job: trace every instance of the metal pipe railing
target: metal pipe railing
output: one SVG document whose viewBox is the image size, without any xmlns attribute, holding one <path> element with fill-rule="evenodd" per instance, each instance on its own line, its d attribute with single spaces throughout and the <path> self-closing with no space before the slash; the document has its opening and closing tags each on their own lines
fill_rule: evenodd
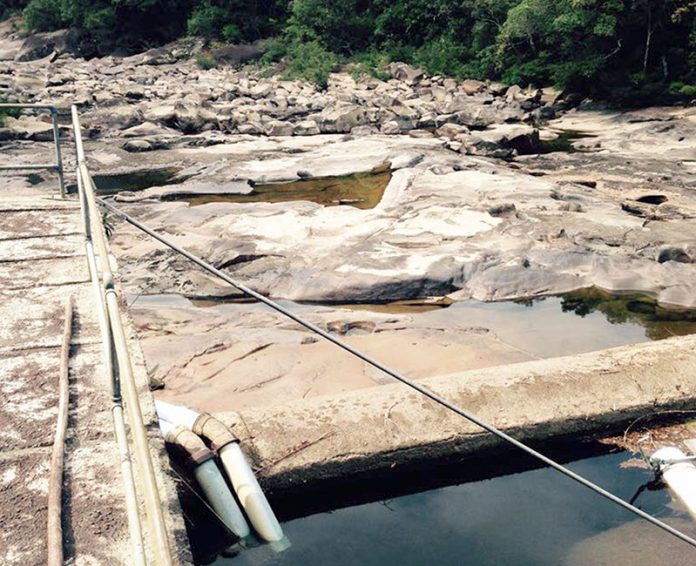
<svg viewBox="0 0 696 566">
<path fill-rule="evenodd" d="M 103 339 L 110 345 L 104 350 L 111 367 L 118 366 L 118 371 L 113 373 L 114 415 L 115 421 L 123 417 L 120 394 L 122 385 L 125 389 L 127 413 L 134 445 L 136 463 L 141 472 L 145 504 L 154 547 L 155 560 L 158 564 L 167 565 L 172 564 L 171 552 L 161 502 L 135 382 L 127 341 L 120 316 L 118 301 L 113 285 L 113 277 L 105 235 L 95 196 L 96 188 L 87 168 L 77 111 L 74 105 L 71 110 L 78 164 L 77 171 L 79 186 L 85 207 L 83 217 L 93 258 L 96 249 L 101 277 L 98 291 L 99 299 L 102 309 L 102 319 L 108 321 L 108 337 L 104 332 Z M 125 426 L 121 427 L 120 421 L 116 429 L 120 447 L 125 439 Z"/>
<path fill-rule="evenodd" d="M 92 285 L 97 304 L 97 311 L 102 341 L 102 352 L 104 365 L 110 380 L 113 400 L 112 409 L 112 416 L 114 429 L 121 465 L 121 471 L 124 487 L 127 516 L 132 550 L 132 563 L 136 566 L 144 566 L 146 562 L 142 534 L 141 524 L 134 478 L 121 397 L 120 382 L 114 367 L 113 345 L 109 321 L 97 266 L 92 239 L 89 212 L 80 172 L 78 169 L 77 176 L 78 193 L 81 207 L 85 236 L 85 248 Z"/>
<path fill-rule="evenodd" d="M 6 166 L 0 166 L 0 171 L 4 170 L 8 171 L 15 170 L 53 170 L 57 172 L 59 180 L 61 198 L 66 198 L 66 190 L 64 178 L 64 173 L 60 143 L 60 134 L 58 124 L 58 111 L 56 107 L 51 105 L 30 104 L 0 103 L 0 110 L 5 109 L 42 109 L 49 110 L 52 120 L 53 137 L 55 152 L 55 158 L 56 162 L 53 164 L 45 164 L 37 165 L 25 164 Z"/>
</svg>

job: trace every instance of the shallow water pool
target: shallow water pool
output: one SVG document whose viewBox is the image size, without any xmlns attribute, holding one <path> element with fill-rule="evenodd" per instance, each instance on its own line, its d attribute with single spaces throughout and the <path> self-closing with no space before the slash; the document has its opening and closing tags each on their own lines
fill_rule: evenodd
<svg viewBox="0 0 696 566">
<path fill-rule="evenodd" d="M 293 546 L 277 555 L 267 546 L 242 550 L 234 557 L 234 549 L 224 555 L 200 557 L 217 565 L 392 565 L 525 565 L 660 564 L 696 564 L 696 550 L 551 470 L 543 468 L 371 502 L 285 520 L 284 529 Z M 654 475 L 647 469 L 630 466 L 631 455 L 625 453 L 614 453 L 573 461 L 569 467 L 629 501 Z M 696 526 L 681 508 L 672 503 L 668 490 L 649 488 L 640 492 L 635 502 L 637 506 L 694 535 Z"/>
</svg>

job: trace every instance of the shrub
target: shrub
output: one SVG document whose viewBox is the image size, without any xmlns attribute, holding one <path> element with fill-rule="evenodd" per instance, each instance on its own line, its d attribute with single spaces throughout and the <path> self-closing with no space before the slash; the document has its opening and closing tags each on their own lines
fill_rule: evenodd
<svg viewBox="0 0 696 566">
<path fill-rule="evenodd" d="M 0 127 L 4 127 L 5 123 L 5 117 L 11 117 L 18 118 L 21 114 L 21 109 L 0 109 Z M 0 96 L 0 103 L 7 103 L 8 101 L 6 97 Z"/>
<path fill-rule="evenodd" d="M 385 54 L 373 50 L 357 54 L 353 59 L 354 63 L 350 70 L 351 74 L 356 81 L 366 75 L 385 81 L 391 77 L 388 67 L 389 59 Z"/>
<path fill-rule="evenodd" d="M 215 38 L 219 37 L 221 28 L 221 23 L 225 18 L 226 14 L 222 8 L 214 6 L 207 2 L 205 2 L 195 8 L 187 22 L 187 27 L 189 35 L 196 35 L 208 38 Z"/>
<path fill-rule="evenodd" d="M 311 41 L 304 43 L 295 43 L 290 46 L 287 53 L 289 61 L 285 74 L 286 78 L 293 78 L 306 80 L 313 83 L 321 89 L 327 88 L 329 75 L 338 62 L 337 56 L 333 53 L 327 50 L 318 41 Z"/>
<path fill-rule="evenodd" d="M 217 67 L 217 63 L 214 58 L 209 55 L 200 54 L 196 56 L 196 62 L 198 66 L 202 69 L 207 70 Z"/>
<path fill-rule="evenodd" d="M 65 25 L 61 10 L 61 3 L 54 0 L 32 0 L 23 11 L 24 20 L 28 29 L 41 32 L 59 29 Z"/>
<path fill-rule="evenodd" d="M 452 75 L 461 75 L 462 65 L 462 60 L 464 56 L 464 50 L 462 44 L 455 41 L 451 35 L 444 35 L 431 40 L 422 45 L 416 52 L 414 58 L 414 62 L 426 70 L 429 74 Z"/>
</svg>

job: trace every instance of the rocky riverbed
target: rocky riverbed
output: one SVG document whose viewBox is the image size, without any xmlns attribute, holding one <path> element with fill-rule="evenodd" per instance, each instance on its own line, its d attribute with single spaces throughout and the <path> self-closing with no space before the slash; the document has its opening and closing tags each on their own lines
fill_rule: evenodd
<svg viewBox="0 0 696 566">
<path fill-rule="evenodd" d="M 334 73 L 327 90 L 270 76 L 262 68 L 225 65 L 202 71 L 192 59 L 201 46 L 192 40 L 127 58 L 77 59 L 65 52 L 65 38 L 56 33 L 33 49 L 5 24 L 0 31 L 0 94 L 11 100 L 79 106 L 91 171 L 102 176 L 120 207 L 255 289 L 279 299 L 326 304 L 305 309 L 309 317 L 419 377 L 528 359 L 536 356 L 503 341 L 486 326 L 437 321 L 416 312 L 347 311 L 330 306 L 330 302 L 375 303 L 401 300 L 494 301 L 560 294 L 586 287 L 648 294 L 667 308 L 696 308 L 696 107 L 679 107 L 617 112 L 548 89 L 532 90 L 429 76 L 405 64 L 393 64 L 389 81 Z M 154 376 L 164 381 L 170 399 L 197 398 L 200 408 L 222 409 L 274 400 L 336 392 L 380 383 L 380 379 L 347 362 L 337 371 L 331 355 L 309 335 L 251 305 L 237 304 L 213 311 L 185 303 L 138 303 L 137 297 L 167 293 L 200 298 L 236 298 L 236 293 L 129 227 L 117 222 L 111 243 Z M 44 115 L 8 118 L 0 134 L 2 163 L 45 161 L 51 124 Z M 43 175 L 17 175 L 8 181 L 9 187 L 30 183 L 55 187 L 55 180 Z M 360 188 L 350 184 L 359 173 Z"/>
</svg>

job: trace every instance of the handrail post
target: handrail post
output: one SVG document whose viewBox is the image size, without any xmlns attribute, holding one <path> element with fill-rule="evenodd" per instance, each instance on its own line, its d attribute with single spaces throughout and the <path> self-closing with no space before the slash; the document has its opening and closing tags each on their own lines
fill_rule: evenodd
<svg viewBox="0 0 696 566">
<path fill-rule="evenodd" d="M 64 178 L 64 171 L 62 159 L 62 154 L 60 146 L 60 132 L 58 122 L 58 111 L 56 107 L 51 105 L 10 103 L 0 103 L 0 109 L 40 109 L 47 110 L 51 113 L 53 139 L 55 150 L 55 164 L 47 165 L 34 165 L 0 166 L 0 171 L 5 170 L 38 170 L 43 169 L 54 170 L 58 173 L 60 192 L 60 198 L 65 199 L 67 195 Z"/>
<path fill-rule="evenodd" d="M 60 191 L 61 198 L 64 199 L 67 197 L 64 179 L 64 175 L 61 150 L 60 145 L 60 133 L 58 123 L 58 113 L 55 107 L 50 108 L 52 123 L 55 148 L 56 166 L 59 179 Z"/>
</svg>

